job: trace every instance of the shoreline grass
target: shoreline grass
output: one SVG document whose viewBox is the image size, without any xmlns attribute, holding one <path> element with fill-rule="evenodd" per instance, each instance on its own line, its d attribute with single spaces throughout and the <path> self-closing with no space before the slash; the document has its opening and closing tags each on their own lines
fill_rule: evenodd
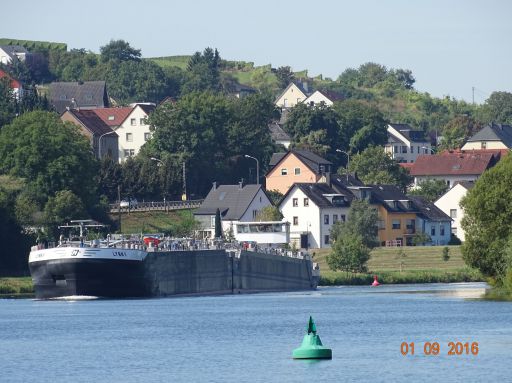
<svg viewBox="0 0 512 383">
<path fill-rule="evenodd" d="M 31 277 L 0 277 L 0 298 L 20 298 L 24 297 L 29 298 L 34 297 L 35 292 L 33 286 Z"/>
</svg>

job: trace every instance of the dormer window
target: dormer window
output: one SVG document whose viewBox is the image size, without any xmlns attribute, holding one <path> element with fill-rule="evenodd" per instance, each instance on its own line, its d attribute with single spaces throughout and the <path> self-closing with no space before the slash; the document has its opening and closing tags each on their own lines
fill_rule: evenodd
<svg viewBox="0 0 512 383">
<path fill-rule="evenodd" d="M 110 121 L 114 121 L 115 120 L 115 116 L 114 115 L 110 115 L 109 117 L 108 115 L 108 120 Z"/>
</svg>

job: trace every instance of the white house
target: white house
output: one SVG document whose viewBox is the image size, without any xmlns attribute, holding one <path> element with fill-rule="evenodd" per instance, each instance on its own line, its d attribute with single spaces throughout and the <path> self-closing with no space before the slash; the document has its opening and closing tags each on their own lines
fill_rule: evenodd
<svg viewBox="0 0 512 383">
<path fill-rule="evenodd" d="M 212 188 L 200 207 L 194 214 L 195 218 L 200 222 L 199 236 L 203 238 L 214 238 L 215 234 L 215 219 L 217 208 L 220 212 L 223 232 L 227 235 L 231 235 L 235 236 L 236 226 L 237 222 L 253 222 L 260 211 L 265 207 L 273 205 L 261 185 L 244 185 L 241 183 L 237 185 L 225 185 L 217 186 L 215 182 Z"/>
<path fill-rule="evenodd" d="M 432 151 L 430 142 L 425 137 L 424 133 L 421 131 L 413 130 L 408 124 L 388 124 L 387 128 L 388 136 L 388 141 L 384 148 L 386 153 L 387 153 L 394 159 L 402 163 L 414 163 L 419 155 L 430 155 Z"/>
<path fill-rule="evenodd" d="M 431 241 L 425 244 L 429 245 L 446 245 L 450 242 L 451 236 L 451 227 L 452 219 L 434 204 L 422 197 L 416 196 L 408 196 L 418 211 L 416 217 L 416 223 L 415 227 L 418 232 L 426 234 L 430 237 Z"/>
<path fill-rule="evenodd" d="M 280 95 L 276 98 L 275 105 L 278 107 L 286 109 L 294 106 L 305 101 L 309 94 L 308 90 L 308 83 L 306 82 L 302 84 L 291 82 Z"/>
<path fill-rule="evenodd" d="M 155 104 L 133 104 L 129 107 L 115 108 L 106 108 L 94 109 L 95 113 L 119 135 L 119 162 L 123 162 L 128 158 L 137 155 L 140 149 L 151 136 L 151 134 L 147 120 L 148 115 L 155 109 Z"/>
<path fill-rule="evenodd" d="M 279 208 L 284 217 L 283 220 L 290 222 L 290 242 L 298 248 L 330 248 L 330 231 L 334 223 L 346 220 L 351 199 L 354 197 L 340 193 L 325 183 L 295 183 L 288 191 L 279 204 Z"/>
<path fill-rule="evenodd" d="M 5 64 L 10 64 L 14 60 L 25 61 L 26 57 L 29 53 L 24 47 L 17 45 L 2 45 L 0 48 L 0 63 Z"/>
<path fill-rule="evenodd" d="M 452 219 L 451 233 L 457 236 L 461 241 L 465 241 L 465 233 L 461 226 L 461 221 L 464 216 L 464 212 L 460 205 L 461 200 L 474 185 L 474 182 L 458 182 L 449 190 L 435 202 L 435 205 Z"/>
<path fill-rule="evenodd" d="M 335 101 L 340 100 L 344 98 L 343 96 L 334 92 L 329 91 L 325 90 L 317 90 L 303 101 L 307 104 L 311 106 L 319 105 L 323 103 L 328 106 L 332 106 Z"/>
</svg>

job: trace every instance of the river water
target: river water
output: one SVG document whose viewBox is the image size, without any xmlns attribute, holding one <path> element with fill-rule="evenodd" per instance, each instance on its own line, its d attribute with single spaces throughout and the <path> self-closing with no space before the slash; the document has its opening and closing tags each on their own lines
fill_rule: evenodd
<svg viewBox="0 0 512 383">
<path fill-rule="evenodd" d="M 437 382 L 487 382 L 512 381 L 512 303 L 478 300 L 485 288 L 485 283 L 404 285 L 372 287 L 338 287 L 320 288 L 315 292 L 128 300 L 86 300 L 66 301 L 0 300 L 0 382 Z M 333 349 L 333 360 L 314 362 L 292 360 L 291 353 L 302 341 L 310 314 L 314 317 L 323 344 Z M 448 355 L 448 342 L 478 343 L 478 355 L 464 349 L 461 355 Z M 426 341 L 439 343 L 439 355 L 425 355 L 424 345 Z M 415 353 L 404 356 L 401 352 L 401 342 L 415 343 Z"/>
</svg>

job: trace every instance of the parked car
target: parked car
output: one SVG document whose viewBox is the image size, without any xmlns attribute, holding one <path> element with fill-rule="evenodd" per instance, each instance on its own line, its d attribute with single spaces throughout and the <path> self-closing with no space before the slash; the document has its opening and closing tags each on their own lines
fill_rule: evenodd
<svg viewBox="0 0 512 383">
<path fill-rule="evenodd" d="M 125 208 L 132 207 L 132 208 L 137 206 L 138 202 L 136 199 L 130 199 L 128 200 L 123 200 L 120 202 L 120 206 L 121 208 Z"/>
</svg>

